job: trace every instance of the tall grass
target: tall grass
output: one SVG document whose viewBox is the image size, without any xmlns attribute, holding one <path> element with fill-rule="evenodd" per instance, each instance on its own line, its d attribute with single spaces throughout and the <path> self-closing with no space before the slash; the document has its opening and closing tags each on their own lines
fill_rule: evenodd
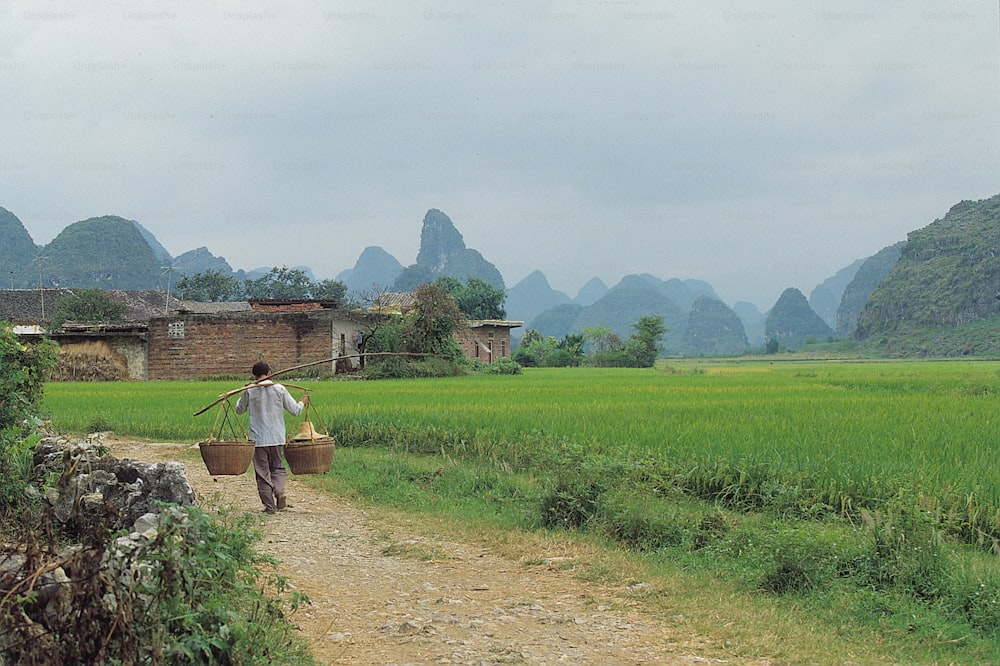
<svg viewBox="0 0 1000 666">
<path fill-rule="evenodd" d="M 521 375 L 365 382 L 289 380 L 309 388 L 314 406 L 342 446 L 369 446 L 480 459 L 511 468 L 552 470 L 599 457 L 620 461 L 620 473 L 658 493 L 675 487 L 740 506 L 771 506 L 804 514 L 830 512 L 851 516 L 908 492 L 968 540 L 1000 538 L 1000 362 L 810 362 L 676 363 L 669 369 L 528 369 Z M 45 405 L 57 430 L 68 432 L 106 430 L 147 439 L 196 441 L 209 435 L 219 408 L 195 418 L 191 415 L 235 384 L 222 382 L 147 382 L 100 384 L 51 383 L 46 388 Z"/>
</svg>

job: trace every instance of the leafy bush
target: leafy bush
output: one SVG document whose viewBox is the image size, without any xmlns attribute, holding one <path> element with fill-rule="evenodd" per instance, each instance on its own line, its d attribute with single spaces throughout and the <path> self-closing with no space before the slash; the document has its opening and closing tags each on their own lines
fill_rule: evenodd
<svg viewBox="0 0 1000 666">
<path fill-rule="evenodd" d="M 52 330 L 60 327 L 67 321 L 94 322 L 106 322 L 121 321 L 125 319 L 129 312 L 128 304 L 112 299 L 105 290 L 98 289 L 85 289 L 59 299 L 51 324 Z"/>
<path fill-rule="evenodd" d="M 548 528 L 577 528 L 585 525 L 596 512 L 598 507 L 598 501 L 603 490 L 603 485 L 599 480 L 578 475 L 559 477 L 554 488 L 542 498 L 541 507 L 542 524 Z"/>
<path fill-rule="evenodd" d="M 24 501 L 24 491 L 33 473 L 31 454 L 37 439 L 28 437 L 29 430 L 41 423 L 35 414 L 42 399 L 44 381 L 55 366 L 57 356 L 55 343 L 45 340 L 33 343 L 22 343 L 14 334 L 9 324 L 0 322 L 0 509 L 6 512 L 17 512 Z"/>
<path fill-rule="evenodd" d="M 532 329 L 527 332 L 519 346 L 512 354 L 512 359 L 524 367 L 575 367 L 580 366 L 583 358 L 583 351 L 584 337 L 579 334 L 566 334 L 561 341 L 553 337 L 543 337 L 536 330 Z"/>
<path fill-rule="evenodd" d="M 403 331 L 403 323 L 401 319 L 393 319 L 382 323 L 368 334 L 365 343 L 366 351 L 372 353 L 398 353 L 402 351 Z M 369 363 L 379 363 L 390 357 L 374 357 Z"/>
<path fill-rule="evenodd" d="M 431 357 L 427 358 L 414 359 L 402 357 L 384 357 L 375 362 L 368 363 L 360 376 L 366 379 L 379 379 L 428 378 L 460 376 L 466 374 L 462 366 L 458 363 L 448 360 Z"/>
<path fill-rule="evenodd" d="M 602 533 L 634 550 L 651 551 L 680 545 L 689 538 L 691 517 L 682 514 L 677 502 L 616 492 L 607 494 L 602 500 L 595 519 Z"/>
<path fill-rule="evenodd" d="M 432 353 L 456 361 L 465 357 L 453 336 L 454 331 L 465 324 L 465 318 L 452 297 L 441 287 L 429 284 L 418 287 L 414 294 L 415 300 L 413 308 L 403 318 L 401 347 L 403 351 L 418 353 Z"/>
<path fill-rule="evenodd" d="M 490 375 L 517 375 L 522 374 L 522 369 L 521 365 L 512 359 L 506 358 L 502 358 L 488 364 L 479 362 L 474 364 L 474 370 L 477 374 Z"/>
<path fill-rule="evenodd" d="M 372 379 L 456 376 L 465 374 L 460 365 L 465 360 L 464 355 L 453 335 L 454 329 L 464 324 L 464 319 L 455 302 L 443 288 L 433 285 L 424 285 L 417 289 L 415 307 L 403 317 L 384 322 L 370 332 L 365 345 L 366 353 L 402 354 L 399 356 L 371 356 L 365 366 L 364 377 Z"/>
<path fill-rule="evenodd" d="M 760 588 L 776 594 L 786 594 L 827 587 L 836 579 L 844 574 L 841 562 L 851 554 L 852 540 L 837 530 L 825 530 L 819 523 L 800 526 L 774 520 L 761 529 L 758 534 L 759 547 L 763 573 Z"/>
<path fill-rule="evenodd" d="M 602 494 L 613 488 L 614 480 L 621 478 L 622 464 L 618 461 L 596 457 L 586 457 L 576 464 L 568 464 L 562 469 L 557 471 L 555 483 L 551 490 L 542 497 L 541 506 L 541 521 L 544 526 L 551 528 L 575 528 L 584 526 L 596 515 L 601 505 Z M 580 451 L 573 451 L 571 455 L 580 455 Z"/>
<path fill-rule="evenodd" d="M 296 636 L 287 615 L 306 599 L 288 592 L 283 578 L 264 575 L 261 567 L 271 562 L 252 548 L 259 535 L 251 526 L 252 516 L 223 516 L 223 522 L 216 522 L 196 507 L 164 509 L 154 538 L 121 536 L 112 540 L 97 527 L 85 534 L 82 546 L 62 556 L 51 555 L 55 550 L 29 546 L 23 568 L 3 571 L 3 589 L 19 589 L 20 583 L 61 565 L 66 578 L 57 585 L 38 586 L 45 594 L 9 594 L 0 601 L 0 657 L 5 663 L 34 664 L 76 663 L 163 664 L 313 664 L 306 646 Z M 115 553 L 109 567 L 105 550 Z"/>
<path fill-rule="evenodd" d="M 2 449 L 0 464 L 0 512 L 3 518 L 15 517 L 19 528 L 28 527 L 23 518 L 23 511 L 28 500 L 26 490 L 35 477 L 34 450 L 41 437 L 38 433 L 22 437 L 9 437 L 0 442 Z"/>
<path fill-rule="evenodd" d="M 34 414 L 36 409 L 42 398 L 43 385 L 56 362 L 56 344 L 46 339 L 32 343 L 22 343 L 14 333 L 10 323 L 0 321 L 0 431 L 23 426 L 25 419 Z"/>
</svg>

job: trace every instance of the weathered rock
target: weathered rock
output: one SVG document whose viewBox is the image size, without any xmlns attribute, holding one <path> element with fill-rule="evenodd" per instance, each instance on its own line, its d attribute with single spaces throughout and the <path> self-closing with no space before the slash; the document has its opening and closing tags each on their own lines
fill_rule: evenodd
<svg viewBox="0 0 1000 666">
<path fill-rule="evenodd" d="M 128 459 L 118 459 L 106 454 L 102 446 L 89 442 L 68 443 L 62 438 L 47 438 L 37 446 L 34 459 L 38 478 L 46 478 L 53 474 L 60 475 L 60 483 L 46 489 L 45 496 L 59 522 L 80 526 L 90 523 L 103 521 L 112 530 L 132 527 L 136 520 L 145 515 L 159 513 L 158 502 L 184 506 L 193 504 L 195 497 L 187 478 L 183 464 L 174 462 L 147 463 Z M 149 526 L 137 531 L 147 531 Z"/>
</svg>

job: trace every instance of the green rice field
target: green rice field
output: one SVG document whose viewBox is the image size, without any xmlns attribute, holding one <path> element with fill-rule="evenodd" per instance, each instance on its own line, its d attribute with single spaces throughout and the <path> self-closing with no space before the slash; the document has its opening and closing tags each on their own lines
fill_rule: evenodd
<svg viewBox="0 0 1000 666">
<path fill-rule="evenodd" d="M 1000 361 L 780 361 L 682 362 L 647 369 L 526 369 L 523 375 L 416 380 L 350 381 L 286 379 L 296 397 L 307 387 L 321 423 L 345 446 L 368 446 L 486 460 L 511 469 L 553 470 L 589 460 L 604 460 L 609 468 L 659 492 L 661 486 L 681 487 L 696 495 L 745 506 L 789 504 L 781 510 L 851 514 L 907 492 L 970 541 L 1000 538 Z M 197 417 L 192 415 L 240 382 L 48 383 L 44 406 L 55 430 L 74 434 L 110 429 L 118 435 L 161 441 L 198 441 L 209 437 L 221 422 L 221 405 Z"/>
</svg>

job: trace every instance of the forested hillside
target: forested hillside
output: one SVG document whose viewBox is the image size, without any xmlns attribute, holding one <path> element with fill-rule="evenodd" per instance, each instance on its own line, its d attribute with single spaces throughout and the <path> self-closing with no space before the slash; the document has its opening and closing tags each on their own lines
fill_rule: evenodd
<svg viewBox="0 0 1000 666">
<path fill-rule="evenodd" d="M 104 216 L 74 223 L 67 227 L 45 247 L 43 267 L 46 285 L 86 288 L 119 289 L 157 289 L 163 284 L 161 264 L 149 244 L 132 222 L 116 216 Z"/>
<path fill-rule="evenodd" d="M 813 311 L 804 295 L 796 288 L 789 288 L 784 291 L 765 319 L 765 340 L 776 342 L 783 347 L 794 349 L 809 340 L 821 341 L 832 336 L 833 331 L 818 314 Z"/>
<path fill-rule="evenodd" d="M 4 288 L 25 288 L 31 286 L 37 286 L 37 265 L 34 263 L 39 250 L 20 220 L 12 212 L 0 207 L 0 285 Z M 32 284 L 32 276 L 36 280 Z"/>
<path fill-rule="evenodd" d="M 923 228 L 910 233 L 899 258 L 888 275 L 872 293 L 859 317 L 855 335 L 870 346 L 894 355 L 951 355 L 997 353 L 1000 349 L 1000 237 L 1000 194 L 989 199 L 972 202 L 965 201 L 953 206 L 944 217 Z"/>
<path fill-rule="evenodd" d="M 863 262 L 854 277 L 845 289 L 836 312 L 836 330 L 839 337 L 846 338 L 853 336 L 858 319 L 869 297 L 889 273 L 899 258 L 905 241 L 900 242 L 885 248 Z"/>
</svg>

